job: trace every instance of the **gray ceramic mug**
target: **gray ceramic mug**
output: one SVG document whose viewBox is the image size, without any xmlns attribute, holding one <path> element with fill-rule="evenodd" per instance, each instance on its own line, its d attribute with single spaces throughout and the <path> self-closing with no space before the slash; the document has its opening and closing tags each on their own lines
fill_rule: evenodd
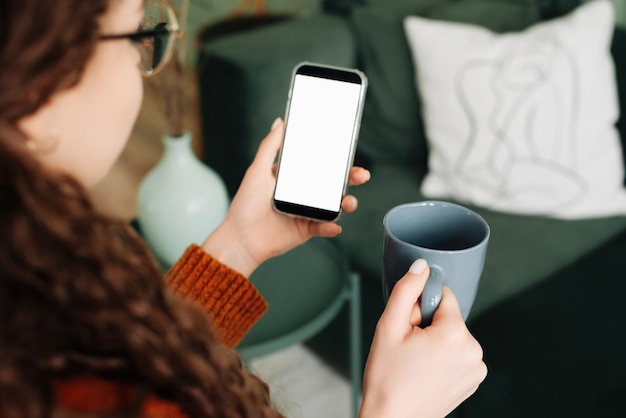
<svg viewBox="0 0 626 418">
<path fill-rule="evenodd" d="M 383 220 L 384 237 L 383 258 L 383 291 L 386 300 L 396 282 L 405 275 L 413 262 L 420 257 L 429 263 L 430 274 L 421 298 L 422 326 L 429 325 L 442 297 L 442 285 L 448 286 L 458 300 L 463 318 L 467 319 L 476 295 L 480 277 L 483 269 L 490 232 L 487 222 L 478 214 L 460 205 L 441 201 L 424 201 L 396 206 L 387 213 Z"/>
</svg>

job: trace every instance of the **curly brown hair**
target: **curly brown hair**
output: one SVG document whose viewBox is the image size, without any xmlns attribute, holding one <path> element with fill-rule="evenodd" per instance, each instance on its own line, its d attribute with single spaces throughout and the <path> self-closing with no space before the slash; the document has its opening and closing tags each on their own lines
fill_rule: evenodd
<svg viewBox="0 0 626 418">
<path fill-rule="evenodd" d="M 113 416 L 138 416 L 141 403 L 149 394 L 174 401 L 189 417 L 273 417 L 282 416 L 270 404 L 268 386 L 243 369 L 241 360 L 233 351 L 219 343 L 204 312 L 170 292 L 164 284 L 159 269 L 142 241 L 125 222 L 109 218 L 96 210 L 83 187 L 71 177 L 46 170 L 32 155 L 26 146 L 28 138 L 17 126 L 21 119 L 35 112 L 55 93 L 72 87 L 78 82 L 98 40 L 98 21 L 113 0 L 1 0 L 0 7 L 0 232 L 3 244 L 0 253 L 0 416 L 26 418 L 64 416 L 50 382 L 75 377 L 96 377 L 135 386 L 137 399 L 123 411 L 114 411 Z"/>
</svg>

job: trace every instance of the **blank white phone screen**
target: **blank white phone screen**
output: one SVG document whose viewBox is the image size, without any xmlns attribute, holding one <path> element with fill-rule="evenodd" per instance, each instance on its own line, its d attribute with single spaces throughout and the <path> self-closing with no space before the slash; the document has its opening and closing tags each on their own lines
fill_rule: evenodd
<svg viewBox="0 0 626 418">
<path fill-rule="evenodd" d="M 351 145 L 356 123 L 361 92 L 360 84 L 297 74 L 294 80 L 287 123 L 275 193 L 276 200 L 337 212 L 339 211 L 351 150 Z"/>
</svg>

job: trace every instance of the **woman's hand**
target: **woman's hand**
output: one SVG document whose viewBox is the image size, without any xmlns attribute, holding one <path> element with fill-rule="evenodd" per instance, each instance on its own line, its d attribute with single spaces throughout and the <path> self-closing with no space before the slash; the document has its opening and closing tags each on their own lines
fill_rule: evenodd
<svg viewBox="0 0 626 418">
<path fill-rule="evenodd" d="M 482 348 L 469 332 L 462 318 L 457 300 L 449 288 L 444 287 L 441 303 L 434 315 L 432 325 L 420 329 L 421 317 L 418 300 L 429 274 L 429 268 L 424 260 L 417 260 L 402 279 L 394 286 L 386 307 L 378 323 L 364 374 L 363 400 L 359 418 L 374 417 L 378 418 L 395 417 L 423 417 L 441 418 L 448 414 L 475 391 L 486 376 L 487 370 L 482 358 Z"/>
<path fill-rule="evenodd" d="M 277 153 L 280 147 L 284 126 L 281 120 L 277 118 L 270 132 L 262 142 L 254 160 L 248 169 L 234 198 L 225 220 L 204 242 L 203 247 L 206 251 L 223 263 L 247 276 L 260 264 L 271 257 L 276 256 L 304 243 L 313 236 L 333 237 L 341 233 L 341 227 L 333 222 L 320 222 L 284 215 L 274 210 L 271 200 L 276 180 L 274 164 Z M 349 185 L 359 185 L 369 181 L 370 173 L 362 167 L 353 167 L 350 172 Z M 342 210 L 347 213 L 356 210 L 358 202 L 354 196 L 346 195 L 342 202 Z"/>
</svg>

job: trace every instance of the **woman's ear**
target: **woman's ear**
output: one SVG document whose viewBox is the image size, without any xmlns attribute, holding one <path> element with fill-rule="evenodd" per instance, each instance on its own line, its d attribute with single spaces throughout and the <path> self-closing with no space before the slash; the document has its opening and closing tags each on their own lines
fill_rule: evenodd
<svg viewBox="0 0 626 418">
<path fill-rule="evenodd" d="M 50 97 L 43 105 L 38 108 L 36 112 L 25 117 L 19 120 L 17 124 L 19 130 L 25 134 L 27 138 L 24 145 L 34 153 L 51 153 L 57 148 L 59 140 L 59 134 L 57 126 L 55 124 L 55 117 L 56 109 L 54 97 Z"/>
</svg>

